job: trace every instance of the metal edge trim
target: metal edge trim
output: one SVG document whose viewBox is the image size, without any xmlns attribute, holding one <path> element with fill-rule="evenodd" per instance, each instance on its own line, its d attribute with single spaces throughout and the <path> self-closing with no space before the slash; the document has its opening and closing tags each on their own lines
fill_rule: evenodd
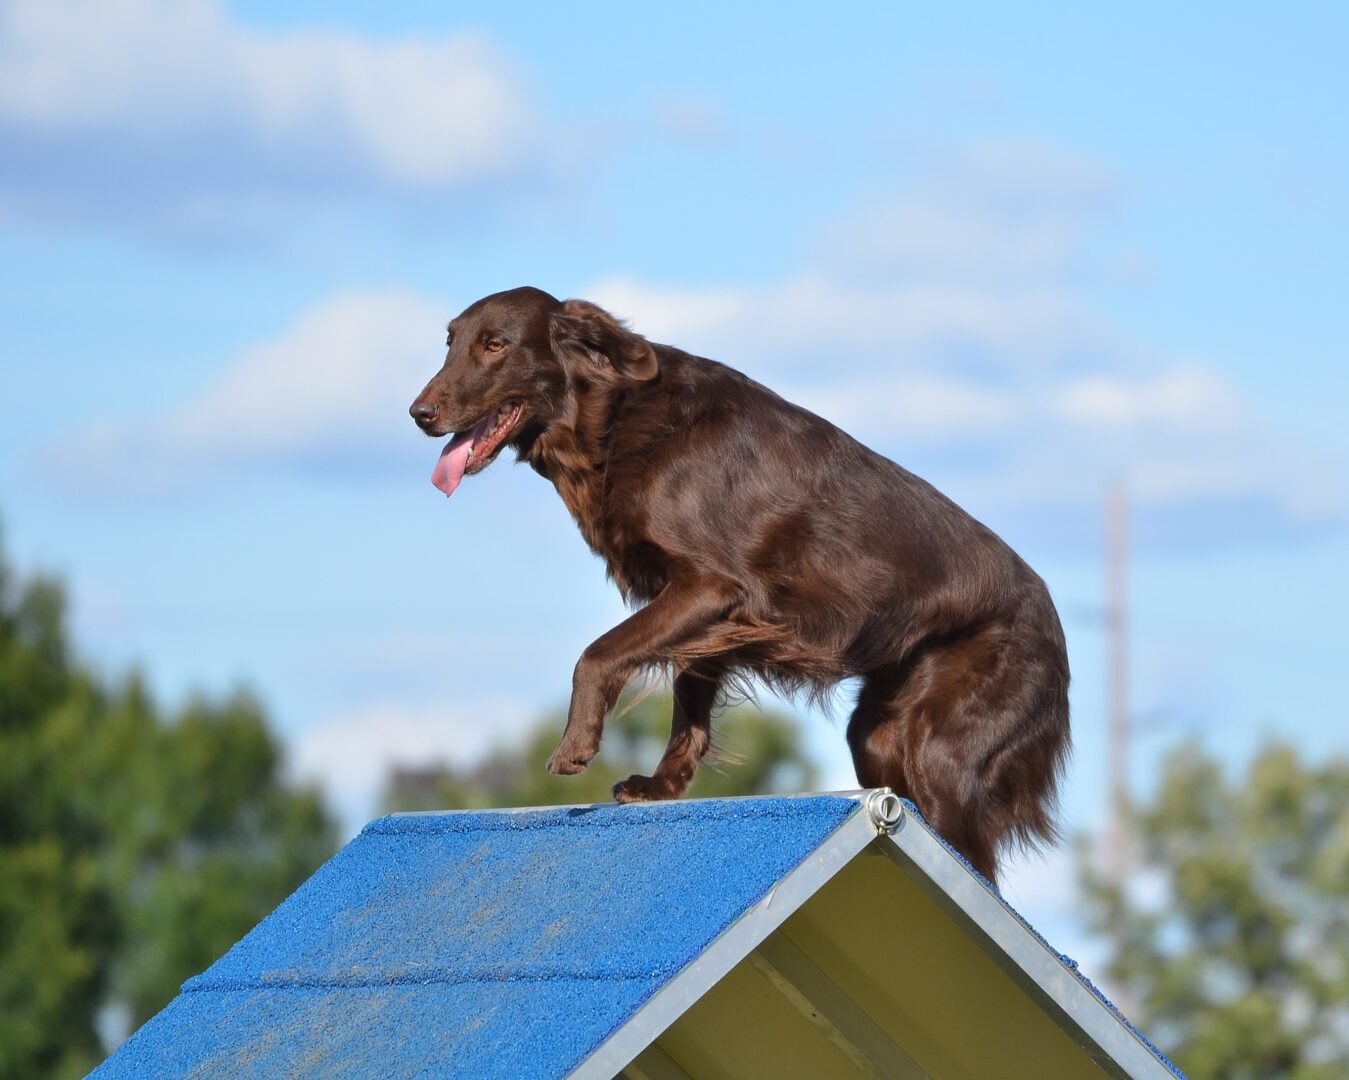
<svg viewBox="0 0 1349 1080">
<path fill-rule="evenodd" d="M 428 816 L 448 816 L 464 814 L 517 814 L 603 808 L 618 806 L 614 801 L 600 803 L 580 804 L 567 804 L 521 807 L 431 810 L 398 812 L 381 816 L 371 820 Z M 776 795 L 718 796 L 676 800 L 678 805 L 712 802 L 762 801 L 766 799 L 810 799 L 828 797 L 861 800 L 874 790 L 888 793 L 887 789 L 862 789 L 820 792 L 806 792 Z M 649 806 L 651 803 L 635 803 L 634 806 Z"/>
<path fill-rule="evenodd" d="M 611 1080 L 827 882 L 877 837 L 877 829 L 863 806 L 867 791 L 830 793 L 855 800 L 857 807 L 820 845 L 753 906 L 746 910 L 695 958 L 640 1006 L 637 1011 L 568 1074 L 570 1080 Z"/>
<path fill-rule="evenodd" d="M 945 909 L 975 932 L 970 935 L 1022 989 L 1026 991 L 1110 1074 L 1130 1080 L 1176 1080 L 1164 1063 L 1082 983 L 1077 974 L 1009 909 L 1004 901 L 976 874 L 948 851 L 925 822 L 876 838 L 877 847 L 922 886 Z M 916 816 L 906 814 L 905 823 L 912 825 Z"/>
</svg>

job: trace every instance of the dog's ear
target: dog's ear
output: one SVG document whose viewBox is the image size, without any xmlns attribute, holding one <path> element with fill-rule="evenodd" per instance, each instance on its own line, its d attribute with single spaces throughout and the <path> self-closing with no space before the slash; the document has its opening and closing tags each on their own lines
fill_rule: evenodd
<svg viewBox="0 0 1349 1080">
<path fill-rule="evenodd" d="M 645 338 L 629 330 L 610 314 L 594 304 L 579 300 L 566 300 L 559 311 L 550 316 L 549 332 L 551 344 L 557 353 L 583 353 L 592 364 L 612 369 L 621 375 L 636 381 L 648 381 L 658 374 L 658 362 L 654 351 Z"/>
</svg>

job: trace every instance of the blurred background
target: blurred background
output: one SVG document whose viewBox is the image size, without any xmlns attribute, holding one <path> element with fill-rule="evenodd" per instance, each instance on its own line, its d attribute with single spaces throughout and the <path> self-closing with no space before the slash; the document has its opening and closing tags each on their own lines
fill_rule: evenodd
<svg viewBox="0 0 1349 1080">
<path fill-rule="evenodd" d="M 590 774 L 564 782 L 543 775 L 577 655 L 624 612 L 550 486 L 505 457 L 446 502 L 428 483 L 439 445 L 418 434 L 405 408 L 441 362 L 445 321 L 479 296 L 525 283 L 603 303 L 649 337 L 733 364 L 923 475 L 1008 539 L 1049 582 L 1069 633 L 1076 748 L 1063 797 L 1064 847 L 1013 862 L 1004 893 L 1195 1076 L 1341 1077 L 1349 1066 L 1349 537 L 1346 508 L 1349 305 L 1349 7 L 1297 6 L 870 5 L 827 12 L 809 5 L 633 5 L 264 3 L 259 0 L 0 0 L 0 1076 L 78 1075 L 218 955 L 367 819 L 387 808 L 598 800 L 614 778 L 655 763 L 666 704 L 657 692 L 618 722 Z M 856 787 L 842 733 L 848 687 L 831 716 L 765 694 L 722 722 L 730 759 L 695 794 Z"/>
</svg>

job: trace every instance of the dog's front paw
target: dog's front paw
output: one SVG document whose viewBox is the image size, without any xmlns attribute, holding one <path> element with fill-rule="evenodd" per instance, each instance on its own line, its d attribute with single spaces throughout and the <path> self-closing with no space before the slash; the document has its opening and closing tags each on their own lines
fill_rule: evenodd
<svg viewBox="0 0 1349 1080">
<path fill-rule="evenodd" d="M 613 798 L 620 804 L 637 802 L 660 801 L 677 798 L 679 793 L 675 791 L 669 782 L 656 777 L 633 775 L 614 785 L 612 790 Z"/>
<path fill-rule="evenodd" d="M 590 748 L 577 746 L 564 739 L 547 762 L 547 770 L 554 775 L 573 775 L 584 771 L 597 752 L 598 747 Z"/>
</svg>

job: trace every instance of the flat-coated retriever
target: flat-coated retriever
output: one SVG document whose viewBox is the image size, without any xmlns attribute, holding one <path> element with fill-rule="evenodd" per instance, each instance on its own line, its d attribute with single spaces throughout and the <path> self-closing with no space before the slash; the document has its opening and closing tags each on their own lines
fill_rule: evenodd
<svg viewBox="0 0 1349 1080">
<path fill-rule="evenodd" d="M 557 775 L 581 772 L 599 750 L 603 720 L 632 675 L 653 664 L 675 671 L 671 740 L 653 775 L 628 777 L 613 789 L 620 802 L 678 798 L 710 745 L 712 708 L 728 678 L 749 675 L 779 689 L 823 695 L 842 678 L 861 676 L 861 689 L 846 732 L 860 785 L 889 787 L 913 800 L 937 830 L 990 880 L 1004 844 L 1053 839 L 1055 790 L 1069 746 L 1068 666 L 1062 629 L 1045 584 L 1001 539 L 923 481 L 826 422 L 725 365 L 645 340 L 594 304 L 521 288 L 480 299 L 449 324 L 446 360 L 409 410 L 419 426 L 433 437 L 454 434 L 440 455 L 432 481 L 448 495 L 508 445 L 553 485 L 625 598 L 645 605 L 586 649 L 576 665 L 567 728 L 547 767 Z"/>
</svg>

